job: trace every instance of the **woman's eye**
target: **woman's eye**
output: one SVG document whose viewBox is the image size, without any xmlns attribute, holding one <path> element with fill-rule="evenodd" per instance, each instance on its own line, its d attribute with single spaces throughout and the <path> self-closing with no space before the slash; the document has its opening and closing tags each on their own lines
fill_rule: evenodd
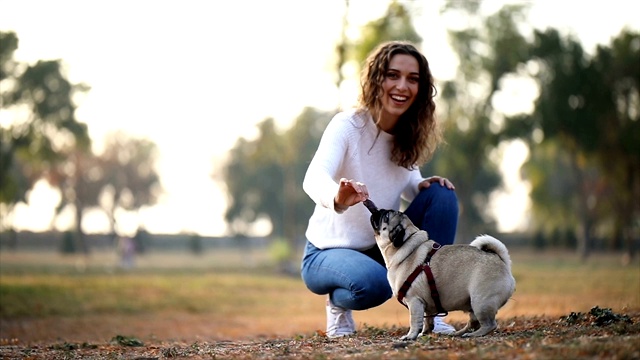
<svg viewBox="0 0 640 360">
<path fill-rule="evenodd" d="M 419 78 L 417 77 L 410 77 L 409 80 L 410 82 L 415 83 L 419 83 Z"/>
<path fill-rule="evenodd" d="M 388 73 L 387 73 L 386 77 L 392 79 L 397 79 L 398 77 L 399 76 L 395 73 L 390 73 L 392 72 Z"/>
</svg>

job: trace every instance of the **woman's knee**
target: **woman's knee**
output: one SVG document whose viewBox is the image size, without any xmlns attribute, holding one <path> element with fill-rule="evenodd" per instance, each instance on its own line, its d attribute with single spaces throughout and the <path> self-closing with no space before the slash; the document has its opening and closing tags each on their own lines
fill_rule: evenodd
<svg viewBox="0 0 640 360">
<path fill-rule="evenodd" d="M 447 188 L 438 184 L 431 184 L 431 186 L 427 188 L 421 190 L 417 196 L 420 202 L 435 203 L 446 204 L 457 207 L 458 201 L 455 191 Z"/>
<path fill-rule="evenodd" d="M 389 299 L 392 295 L 392 290 L 388 282 L 386 274 L 386 269 L 375 262 L 373 266 L 367 266 L 363 263 L 361 268 L 354 268 L 349 275 L 349 285 L 342 286 L 334 290 L 332 300 L 337 300 L 336 304 L 352 310 L 363 310 L 375 307 L 380 305 Z"/>
<path fill-rule="evenodd" d="M 393 293 L 386 276 L 384 278 L 372 279 L 364 286 L 352 292 L 353 301 L 352 310 L 363 310 L 375 307 L 382 304 L 392 297 Z"/>
<path fill-rule="evenodd" d="M 459 213 L 458 200 L 455 191 L 446 188 L 437 184 L 432 184 L 430 187 L 422 190 L 410 205 L 406 212 L 413 223 L 421 229 L 425 230 L 429 233 L 429 237 L 443 245 L 453 244 L 455 239 L 455 235 Z"/>
<path fill-rule="evenodd" d="M 416 197 L 411 203 L 405 212 L 414 222 L 416 221 L 421 222 L 426 214 L 431 213 L 446 216 L 458 216 L 458 200 L 455 191 L 446 188 L 437 184 L 433 184 L 429 187 L 421 190 Z"/>
</svg>

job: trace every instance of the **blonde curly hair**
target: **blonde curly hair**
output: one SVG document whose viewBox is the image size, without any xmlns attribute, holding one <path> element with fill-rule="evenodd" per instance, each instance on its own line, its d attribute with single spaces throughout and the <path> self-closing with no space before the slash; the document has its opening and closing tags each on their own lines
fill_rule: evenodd
<svg viewBox="0 0 640 360">
<path fill-rule="evenodd" d="M 437 93 L 427 59 L 413 44 L 405 41 L 391 41 L 380 44 L 368 57 L 362 72 L 361 85 L 361 91 L 358 107 L 360 111 L 369 111 L 378 125 L 382 108 L 381 98 L 384 92 L 382 86 L 392 57 L 398 54 L 412 55 L 417 61 L 419 66 L 419 83 L 417 96 L 410 108 L 401 116 L 393 131 L 394 138 L 391 156 L 391 160 L 400 166 L 410 169 L 423 164 L 430 160 L 439 144 L 443 141 L 441 132 L 435 118 L 435 104 L 433 99 Z"/>
</svg>

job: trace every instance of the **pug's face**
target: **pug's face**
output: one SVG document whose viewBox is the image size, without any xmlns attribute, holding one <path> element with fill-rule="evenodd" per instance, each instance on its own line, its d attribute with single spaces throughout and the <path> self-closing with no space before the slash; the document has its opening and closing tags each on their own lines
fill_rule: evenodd
<svg viewBox="0 0 640 360">
<path fill-rule="evenodd" d="M 389 241 L 393 243 L 394 247 L 399 248 L 404 242 L 406 232 L 407 228 L 413 225 L 407 216 L 402 212 L 391 210 L 380 209 L 380 210 L 373 212 L 370 218 L 371 225 L 377 238 Z"/>
</svg>

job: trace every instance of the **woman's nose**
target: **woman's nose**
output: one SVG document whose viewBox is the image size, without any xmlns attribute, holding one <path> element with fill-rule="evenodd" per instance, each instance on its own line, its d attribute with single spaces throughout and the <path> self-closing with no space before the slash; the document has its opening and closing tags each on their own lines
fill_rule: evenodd
<svg viewBox="0 0 640 360">
<path fill-rule="evenodd" d="M 396 88 L 403 90 L 407 88 L 407 79 L 403 78 L 400 78 L 396 84 Z"/>
</svg>

